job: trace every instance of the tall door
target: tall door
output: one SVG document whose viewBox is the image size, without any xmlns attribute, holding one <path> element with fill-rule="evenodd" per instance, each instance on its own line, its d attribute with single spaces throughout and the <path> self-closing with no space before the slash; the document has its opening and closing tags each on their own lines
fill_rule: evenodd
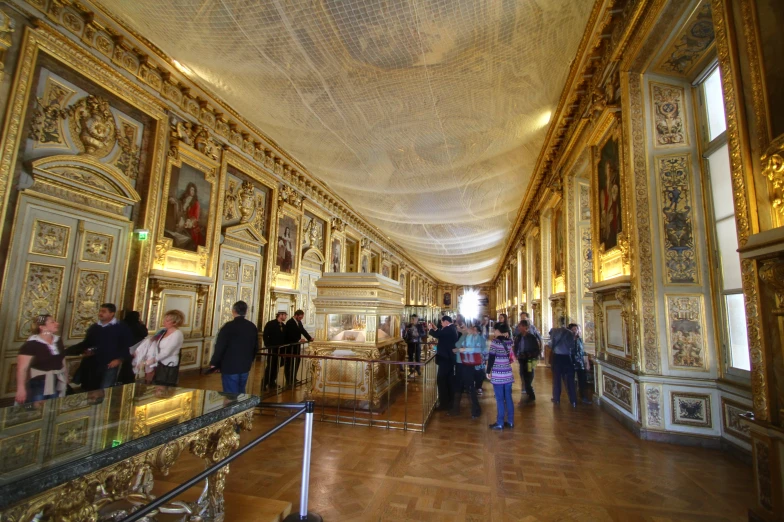
<svg viewBox="0 0 784 522">
<path fill-rule="evenodd" d="M 222 247 L 219 261 L 218 288 L 218 304 L 215 308 L 213 331 L 216 335 L 221 326 L 232 319 L 231 306 L 240 299 L 248 304 L 247 318 L 255 322 L 257 320 L 259 300 L 259 287 L 258 283 L 260 272 L 260 257 Z"/>
<path fill-rule="evenodd" d="M 96 321 L 99 305 L 105 302 L 121 303 L 130 233 L 130 222 L 105 218 L 82 211 L 74 210 L 23 194 L 20 197 L 9 259 L 8 272 L 0 310 L 0 321 L 4 334 L 2 340 L 6 357 L 14 357 L 19 346 L 29 337 L 36 315 L 50 313 L 61 323 L 61 335 L 66 345 L 82 339 L 89 325 Z M 11 377 L 7 370 L 4 375 L 6 382 Z M 5 361 L 5 370 L 11 362 Z"/>
<path fill-rule="evenodd" d="M 317 289 L 315 283 L 322 275 L 320 271 L 315 271 L 302 268 L 300 275 L 300 293 L 299 297 L 300 301 L 299 306 L 305 313 L 303 325 L 308 332 L 313 336 L 316 328 L 316 313 L 313 301 L 317 294 Z"/>
</svg>

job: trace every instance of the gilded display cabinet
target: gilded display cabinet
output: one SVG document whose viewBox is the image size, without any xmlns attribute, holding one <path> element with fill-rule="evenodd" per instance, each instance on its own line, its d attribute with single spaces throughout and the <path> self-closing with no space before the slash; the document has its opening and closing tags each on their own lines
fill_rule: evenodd
<svg viewBox="0 0 784 522">
<path fill-rule="evenodd" d="M 315 340 L 310 345 L 309 354 L 324 357 L 313 360 L 312 370 L 313 376 L 310 392 L 316 401 L 328 405 L 339 405 L 351 402 L 358 407 L 374 410 L 385 407 L 396 385 L 400 382 L 403 367 L 389 362 L 405 360 L 405 345 L 400 334 L 400 317 L 403 311 L 403 290 L 398 282 L 375 273 L 360 274 L 352 273 L 327 273 L 315 283 L 319 295 L 314 299 L 317 326 Z"/>
</svg>

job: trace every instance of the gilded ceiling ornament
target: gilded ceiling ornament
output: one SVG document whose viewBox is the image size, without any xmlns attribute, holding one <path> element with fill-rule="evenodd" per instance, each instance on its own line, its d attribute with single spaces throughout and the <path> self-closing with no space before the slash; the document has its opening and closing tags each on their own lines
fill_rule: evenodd
<svg viewBox="0 0 784 522">
<path fill-rule="evenodd" d="M 345 222 L 341 220 L 341 219 L 337 217 L 333 217 L 331 221 L 331 225 L 333 233 L 334 232 L 343 232 L 345 229 Z"/>
<path fill-rule="evenodd" d="M 101 158 L 107 155 L 114 146 L 116 139 L 116 123 L 107 100 L 98 96 L 88 95 L 61 112 L 61 117 L 69 119 L 69 127 L 75 144 L 86 154 Z"/>
<path fill-rule="evenodd" d="M 183 142 L 191 146 L 195 149 L 213 160 L 218 160 L 219 156 L 218 151 L 219 146 L 212 140 L 208 129 L 204 126 L 186 121 L 180 121 L 171 125 L 170 156 L 174 157 L 178 157 L 177 146 L 179 141 Z"/>
</svg>

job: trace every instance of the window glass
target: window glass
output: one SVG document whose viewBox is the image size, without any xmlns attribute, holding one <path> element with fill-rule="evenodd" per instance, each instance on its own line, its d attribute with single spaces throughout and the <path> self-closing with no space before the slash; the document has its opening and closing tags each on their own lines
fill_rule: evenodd
<svg viewBox="0 0 784 522">
<path fill-rule="evenodd" d="M 745 311 L 743 294 L 731 294 L 725 296 L 725 300 L 729 326 L 730 340 L 730 366 L 747 371 L 751 370 L 747 335 Z"/>
<path fill-rule="evenodd" d="M 724 290 L 736 290 L 742 287 L 741 277 L 740 260 L 737 250 L 738 246 L 737 239 L 736 225 L 734 217 L 730 217 L 716 223 L 716 233 L 721 263 Z"/>
<path fill-rule="evenodd" d="M 713 152 L 708 158 L 715 219 L 720 220 L 730 216 L 734 216 L 734 204 L 730 170 L 729 152 L 727 144 L 725 144 Z"/>
<path fill-rule="evenodd" d="M 703 86 L 704 86 L 705 100 L 707 112 L 709 136 L 711 141 L 726 130 L 725 111 L 721 83 L 721 76 L 718 66 L 705 80 Z"/>
</svg>

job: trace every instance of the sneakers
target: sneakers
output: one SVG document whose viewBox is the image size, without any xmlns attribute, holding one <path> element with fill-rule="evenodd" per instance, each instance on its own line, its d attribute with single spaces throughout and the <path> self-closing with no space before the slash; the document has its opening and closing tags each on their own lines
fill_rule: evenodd
<svg viewBox="0 0 784 522">
<path fill-rule="evenodd" d="M 504 428 L 504 426 L 500 424 L 496 423 L 494 423 L 489 425 L 489 429 L 494 430 L 503 430 Z"/>
<path fill-rule="evenodd" d="M 512 428 L 514 427 L 514 423 L 504 422 L 503 427 L 506 428 Z"/>
</svg>

